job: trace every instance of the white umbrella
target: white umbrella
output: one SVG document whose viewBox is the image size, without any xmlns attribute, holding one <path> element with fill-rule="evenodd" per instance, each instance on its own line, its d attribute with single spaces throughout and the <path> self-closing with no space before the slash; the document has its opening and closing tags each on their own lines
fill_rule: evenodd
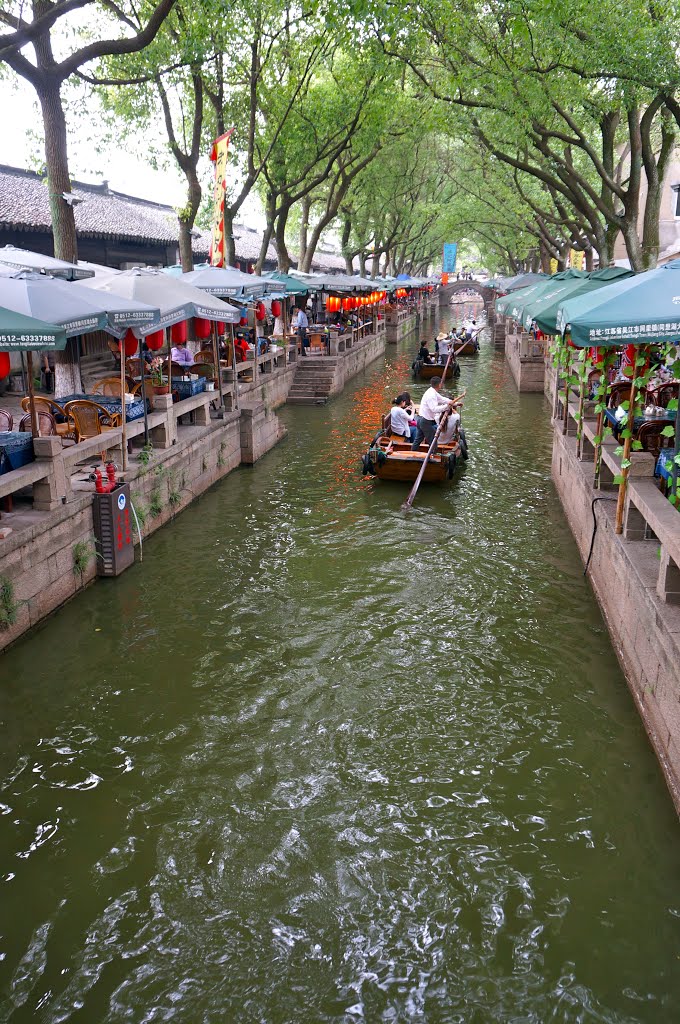
<svg viewBox="0 0 680 1024">
<path fill-rule="evenodd" d="M 197 267 L 194 271 L 181 276 L 181 280 L 186 281 L 194 286 L 212 294 L 241 298 L 260 296 L 278 290 L 273 282 L 260 276 L 244 273 L 232 267 L 217 267 L 209 265 Z"/>
<path fill-rule="evenodd" d="M 62 327 L 69 337 L 100 330 L 109 330 L 109 321 L 104 304 L 96 301 L 96 297 L 90 298 L 69 283 L 46 275 L 23 271 L 19 271 L 11 276 L 0 276 L 0 306 Z"/>
<path fill-rule="evenodd" d="M 177 277 L 166 274 L 158 270 L 134 268 L 109 276 L 97 276 L 88 284 L 91 289 L 143 303 L 159 308 L 161 318 L 155 324 L 134 326 L 136 336 L 143 337 L 160 329 L 193 317 L 235 324 L 240 318 L 240 313 L 233 307 Z"/>
<path fill-rule="evenodd" d="M 152 330 L 157 329 L 160 323 L 160 311 L 159 307 L 139 302 L 134 299 L 121 297 L 110 292 L 106 292 L 92 288 L 89 283 L 73 282 L 68 287 L 73 290 L 85 300 L 93 304 L 104 308 L 108 317 L 107 331 L 116 337 L 122 338 L 128 328 L 147 326 Z"/>
<path fill-rule="evenodd" d="M 93 272 L 85 267 L 76 265 L 63 260 L 9 245 L 0 248 L 0 263 L 17 269 L 30 270 L 49 273 L 67 280 L 73 280 L 89 278 L 93 276 Z"/>
</svg>

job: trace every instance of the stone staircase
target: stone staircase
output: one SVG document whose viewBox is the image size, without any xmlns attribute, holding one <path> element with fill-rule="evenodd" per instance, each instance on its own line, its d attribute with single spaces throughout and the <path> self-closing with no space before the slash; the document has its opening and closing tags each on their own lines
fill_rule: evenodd
<svg viewBox="0 0 680 1024">
<path fill-rule="evenodd" d="M 326 403 L 332 391 L 338 359 L 334 358 L 324 358 L 322 362 L 314 357 L 310 356 L 298 360 L 295 378 L 288 394 L 287 403 L 297 405 L 321 405 Z"/>
</svg>

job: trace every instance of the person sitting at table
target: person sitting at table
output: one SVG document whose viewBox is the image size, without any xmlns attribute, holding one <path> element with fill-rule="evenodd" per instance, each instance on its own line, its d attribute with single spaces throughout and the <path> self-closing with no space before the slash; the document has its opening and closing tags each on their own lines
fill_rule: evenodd
<svg viewBox="0 0 680 1024">
<path fill-rule="evenodd" d="M 275 317 L 273 330 L 272 335 L 273 338 L 283 338 L 285 334 L 284 320 L 282 314 L 278 315 L 280 316 Z"/>
<path fill-rule="evenodd" d="M 171 352 L 171 357 L 173 361 L 186 366 L 192 365 L 194 361 L 191 353 L 187 347 L 186 342 L 173 346 Z"/>
<path fill-rule="evenodd" d="M 248 343 L 243 334 L 237 334 L 234 344 L 236 359 L 237 362 L 243 362 L 248 359 L 250 352 Z"/>
</svg>

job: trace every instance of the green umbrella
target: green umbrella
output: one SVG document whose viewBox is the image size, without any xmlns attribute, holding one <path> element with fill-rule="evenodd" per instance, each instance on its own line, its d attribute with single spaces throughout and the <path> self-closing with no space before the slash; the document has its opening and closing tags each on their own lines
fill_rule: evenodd
<svg viewBox="0 0 680 1024">
<path fill-rule="evenodd" d="M 529 303 L 523 310 L 523 326 L 528 331 L 533 321 L 546 334 L 553 336 L 557 333 L 556 319 L 558 310 L 563 302 L 578 295 L 583 295 L 601 289 L 616 280 L 634 276 L 633 272 L 622 268 L 614 267 L 594 272 L 585 277 L 573 278 L 556 282 L 554 287 L 544 291 L 538 299 Z"/>
<path fill-rule="evenodd" d="M 262 276 L 281 285 L 287 295 L 307 295 L 312 288 L 298 279 L 284 273 L 275 271 L 263 274 Z"/>
<path fill-rule="evenodd" d="M 674 260 L 662 267 L 615 281 L 593 293 L 569 299 L 559 306 L 556 319 L 557 330 L 561 333 L 569 333 L 572 341 L 576 346 L 614 348 L 630 343 L 642 345 L 668 341 L 680 343 L 680 259 Z"/>
<path fill-rule="evenodd" d="M 0 351 L 64 350 L 66 346 L 66 333 L 63 328 L 55 326 L 29 316 L 0 307 Z"/>
<path fill-rule="evenodd" d="M 506 316 L 510 314 L 510 308 L 524 297 L 528 300 L 533 296 L 540 294 L 545 282 L 540 282 L 527 287 L 518 291 L 506 294 L 495 300 L 495 307 L 496 311 L 499 316 Z"/>
<path fill-rule="evenodd" d="M 564 286 L 567 282 L 587 279 L 587 273 L 573 269 L 568 269 L 558 273 L 538 284 L 536 290 L 529 296 L 520 293 L 515 293 L 515 301 L 510 305 L 508 314 L 523 327 L 525 316 L 525 310 L 534 303 L 538 302 L 545 296 Z"/>
</svg>

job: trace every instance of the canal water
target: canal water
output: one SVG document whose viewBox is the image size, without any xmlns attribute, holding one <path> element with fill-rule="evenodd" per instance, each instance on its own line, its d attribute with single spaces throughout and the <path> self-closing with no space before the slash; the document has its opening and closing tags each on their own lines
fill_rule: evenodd
<svg viewBox="0 0 680 1024">
<path fill-rule="evenodd" d="M 378 360 L 327 407 L 281 410 L 290 436 L 252 469 L 238 470 L 145 544 L 143 564 L 84 593 L 1 659 L 0 1020 L 20 1024 L 292 1022 L 651 1022 L 677 1020 L 680 1001 L 680 854 L 675 816 L 550 482 L 550 431 L 543 397 L 517 395 L 504 361 L 484 338 L 480 358 L 465 360 L 459 387 L 468 387 L 464 416 L 471 448 L 470 461 L 452 486 L 421 490 L 411 515 L 400 512 L 405 488 L 360 477 L 359 458 L 390 398 L 409 382 L 413 338 Z"/>
</svg>

